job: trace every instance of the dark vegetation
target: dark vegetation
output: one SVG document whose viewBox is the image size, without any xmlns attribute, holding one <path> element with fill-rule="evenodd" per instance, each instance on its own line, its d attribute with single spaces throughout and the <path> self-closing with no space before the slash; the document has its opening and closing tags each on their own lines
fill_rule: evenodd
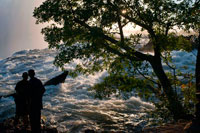
<svg viewBox="0 0 200 133">
<path fill-rule="evenodd" d="M 101 98 L 109 96 L 113 94 L 119 94 L 125 92 L 137 91 L 139 96 L 155 103 L 157 109 L 157 114 L 164 118 L 169 118 L 169 116 L 176 120 L 183 118 L 188 118 L 193 113 L 191 110 L 196 102 L 195 97 L 195 91 L 199 89 L 200 77 L 199 62 L 200 56 L 199 51 L 197 56 L 196 79 L 197 85 L 195 88 L 194 75 L 187 75 L 179 71 L 174 67 L 170 65 L 171 61 L 170 50 L 180 50 L 191 51 L 192 47 L 191 42 L 185 37 L 174 31 L 178 30 L 182 30 L 187 33 L 198 35 L 199 31 L 200 13 L 200 0 L 179 0 L 175 2 L 171 0 L 46 0 L 44 3 L 34 10 L 34 16 L 38 23 L 52 22 L 48 26 L 42 29 L 45 39 L 49 44 L 49 48 L 55 48 L 60 52 L 56 57 L 54 62 L 56 66 L 63 68 L 66 63 L 70 63 L 75 59 L 83 59 L 82 63 L 76 66 L 76 69 L 70 75 L 75 76 L 80 73 L 87 74 L 93 74 L 99 71 L 107 70 L 109 74 L 102 83 L 95 85 L 92 89 L 96 90 L 97 96 Z M 138 50 L 136 45 L 140 44 L 142 33 L 136 33 L 126 36 L 124 29 L 127 25 L 131 28 L 139 26 L 142 32 L 147 33 L 148 39 L 152 46 L 153 50 L 153 54 L 146 54 Z M 175 73 L 167 73 L 163 68 L 164 61 Z M 187 82 L 180 81 L 177 76 L 186 76 Z M 147 70 L 150 66 L 154 70 L 151 74 Z M 199 41 L 196 40 L 198 46 Z M 183 93 L 185 92 L 192 92 L 190 93 Z M 182 91 L 177 91 L 182 89 Z"/>
</svg>

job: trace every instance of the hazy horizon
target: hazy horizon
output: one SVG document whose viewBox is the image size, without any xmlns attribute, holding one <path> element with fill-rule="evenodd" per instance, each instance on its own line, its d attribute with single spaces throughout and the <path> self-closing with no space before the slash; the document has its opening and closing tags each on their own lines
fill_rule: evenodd
<svg viewBox="0 0 200 133">
<path fill-rule="evenodd" d="M 0 3 L 0 58 L 5 58 L 12 55 L 15 52 L 20 50 L 29 49 L 42 49 L 47 47 L 48 46 L 46 42 L 44 41 L 43 36 L 40 32 L 41 32 L 42 25 L 37 25 L 35 24 L 35 20 L 33 17 L 33 12 L 34 8 L 39 6 L 42 2 L 42 0 L 40 1 L 32 1 L 22 0 L 18 1 L 12 0 L 1 0 Z"/>
</svg>

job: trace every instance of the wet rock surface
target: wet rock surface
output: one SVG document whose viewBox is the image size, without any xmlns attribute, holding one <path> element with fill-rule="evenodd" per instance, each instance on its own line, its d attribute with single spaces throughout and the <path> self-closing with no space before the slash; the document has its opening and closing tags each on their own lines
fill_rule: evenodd
<svg viewBox="0 0 200 133">
<path fill-rule="evenodd" d="M 162 126 L 146 128 L 143 129 L 142 133 L 185 133 L 185 131 L 184 127 L 189 123 L 190 123 L 190 122 L 183 120 L 181 120 L 175 123 L 172 123 L 166 124 Z"/>
<path fill-rule="evenodd" d="M 0 133 L 31 133 L 31 128 L 29 123 L 24 124 L 26 123 L 24 123 L 20 120 L 18 124 L 15 124 L 15 122 L 14 117 L 10 118 L 9 118 L 0 123 Z M 58 133 L 57 129 L 56 128 L 48 127 L 43 124 L 41 124 L 42 132 L 43 133 Z"/>
</svg>

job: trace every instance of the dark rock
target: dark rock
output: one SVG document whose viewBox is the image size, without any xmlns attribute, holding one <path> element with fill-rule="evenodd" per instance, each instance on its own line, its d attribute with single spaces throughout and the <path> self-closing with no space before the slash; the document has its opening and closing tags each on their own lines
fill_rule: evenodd
<svg viewBox="0 0 200 133">
<path fill-rule="evenodd" d="M 26 122 L 26 124 L 21 121 L 16 125 L 14 123 L 14 117 L 4 120 L 1 124 L 0 122 L 0 133 L 31 133 L 31 129 L 29 123 L 28 126 Z M 47 126 L 43 125 L 41 127 L 41 131 L 45 133 L 58 133 L 57 129 L 55 128 L 45 127 Z"/>
<path fill-rule="evenodd" d="M 150 40 L 148 43 L 141 48 L 139 48 L 139 51 L 148 52 L 153 52 L 153 44 Z"/>
<path fill-rule="evenodd" d="M 64 71 L 63 73 L 51 79 L 44 84 L 44 86 L 51 85 L 56 85 L 60 83 L 64 83 L 66 78 L 68 74 L 68 71 Z"/>
<path fill-rule="evenodd" d="M 175 123 L 171 123 L 167 124 L 154 127 L 145 127 L 142 131 L 142 133 L 182 133 L 186 132 L 184 130 L 185 125 L 190 121 L 181 120 L 181 121 Z"/>
<path fill-rule="evenodd" d="M 95 133 L 95 131 L 93 130 L 88 129 L 84 131 L 86 132 L 84 133 Z"/>
</svg>

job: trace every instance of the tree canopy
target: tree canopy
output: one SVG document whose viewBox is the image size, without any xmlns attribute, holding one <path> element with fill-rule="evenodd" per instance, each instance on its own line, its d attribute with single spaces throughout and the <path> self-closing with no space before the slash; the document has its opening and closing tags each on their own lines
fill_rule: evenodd
<svg viewBox="0 0 200 133">
<path fill-rule="evenodd" d="M 179 0 L 175 1 L 171 0 L 47 0 L 34 10 L 34 16 L 37 20 L 37 23 L 43 23 L 48 22 L 50 25 L 42 29 L 45 39 L 49 44 L 49 48 L 56 48 L 59 52 L 55 59 L 55 64 L 60 67 L 62 67 L 67 63 L 69 63 L 75 59 L 81 59 L 82 63 L 76 66 L 75 72 L 81 72 L 86 74 L 104 70 L 104 69 L 108 70 L 111 79 L 116 79 L 109 82 L 104 82 L 104 87 L 96 85 L 96 87 L 112 92 L 121 87 L 121 89 L 125 88 L 129 90 L 134 87 L 145 88 L 137 76 L 139 74 L 144 75 L 150 64 L 158 80 L 152 80 L 153 85 L 148 83 L 150 89 L 159 99 L 168 103 L 167 107 L 175 119 L 181 118 L 185 113 L 178 95 L 175 90 L 169 77 L 164 70 L 162 64 L 163 56 L 162 52 L 174 49 L 183 49 L 191 43 L 175 32 L 178 30 L 191 31 L 198 28 L 200 20 L 199 13 L 200 4 L 199 0 Z M 138 27 L 148 38 L 146 43 L 151 42 L 153 49 L 153 54 L 146 53 L 139 50 L 138 46 L 141 42 L 143 35 L 133 31 Z M 133 32 L 129 36 L 125 33 L 127 28 Z M 151 80 L 148 76 L 147 78 Z"/>
</svg>

